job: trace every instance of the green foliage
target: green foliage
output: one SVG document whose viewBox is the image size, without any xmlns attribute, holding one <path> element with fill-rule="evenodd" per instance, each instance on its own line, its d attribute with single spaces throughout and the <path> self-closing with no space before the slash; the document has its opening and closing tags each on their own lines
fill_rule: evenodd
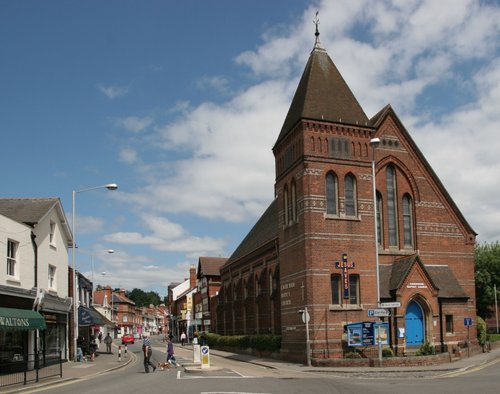
<svg viewBox="0 0 500 394">
<path fill-rule="evenodd" d="M 477 314 L 483 318 L 487 318 L 491 317 L 493 312 L 490 306 L 494 305 L 494 284 L 497 288 L 497 292 L 500 287 L 500 244 L 497 242 L 493 243 L 476 244 L 475 249 L 475 271 L 476 293 L 476 300 Z"/>
<path fill-rule="evenodd" d="M 161 304 L 161 299 L 158 293 L 151 291 L 147 293 L 140 289 L 135 288 L 131 291 L 126 291 L 126 296 L 135 303 L 137 307 L 140 307 L 152 305 L 157 306 Z"/>
<path fill-rule="evenodd" d="M 416 353 L 416 356 L 422 356 L 433 355 L 435 354 L 435 350 L 434 346 L 429 343 L 430 342 L 425 342 L 419 349 Z"/>
<path fill-rule="evenodd" d="M 500 334 L 492 333 L 494 334 L 489 334 L 490 340 L 490 342 L 493 342 L 500 341 Z"/>
<path fill-rule="evenodd" d="M 394 352 L 391 348 L 387 347 L 382 349 L 382 356 L 385 357 L 394 357 Z"/>
<path fill-rule="evenodd" d="M 355 351 L 352 351 L 345 354 L 344 358 L 349 359 L 357 359 L 362 358 L 361 354 L 359 352 Z"/>
<path fill-rule="evenodd" d="M 485 322 L 481 317 L 477 316 L 477 336 L 478 342 L 480 346 L 484 346 L 485 345 L 488 338 L 487 330 L 487 326 Z"/>
<path fill-rule="evenodd" d="M 206 336 L 208 346 L 213 347 L 231 347 L 241 349 L 251 348 L 256 350 L 273 352 L 281 350 L 281 336 L 277 335 L 251 335 L 229 336 L 223 336 L 212 333 L 207 333 Z"/>
</svg>

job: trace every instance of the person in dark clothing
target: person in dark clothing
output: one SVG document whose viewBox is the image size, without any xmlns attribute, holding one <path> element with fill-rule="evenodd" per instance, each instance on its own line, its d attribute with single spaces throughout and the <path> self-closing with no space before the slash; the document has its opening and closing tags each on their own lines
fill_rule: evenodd
<svg viewBox="0 0 500 394">
<path fill-rule="evenodd" d="M 106 344 L 106 351 L 109 355 L 111 352 L 111 345 L 113 341 L 109 333 L 109 331 L 104 339 L 104 343 Z"/>
</svg>

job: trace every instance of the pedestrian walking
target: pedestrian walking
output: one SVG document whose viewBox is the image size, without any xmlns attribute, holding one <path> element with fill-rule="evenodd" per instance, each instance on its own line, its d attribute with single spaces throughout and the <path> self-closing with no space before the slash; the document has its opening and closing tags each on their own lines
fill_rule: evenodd
<svg viewBox="0 0 500 394">
<path fill-rule="evenodd" d="M 174 353 L 174 348 L 171 335 L 169 336 L 167 340 L 167 357 L 166 361 L 171 364 L 175 367 L 177 367 L 176 358 L 175 360 Z"/>
<path fill-rule="evenodd" d="M 180 336 L 181 341 L 181 345 L 184 346 L 187 336 L 186 338 L 186 333 L 183 331 L 181 334 L 181 338 Z"/>
<path fill-rule="evenodd" d="M 98 347 L 96 339 L 94 336 L 91 336 L 91 339 L 89 347 L 90 353 L 90 361 L 94 361 L 95 360 L 95 356 Z"/>
<path fill-rule="evenodd" d="M 111 354 L 111 346 L 113 341 L 109 333 L 109 331 L 104 339 L 104 343 L 106 344 L 106 352 L 109 354 Z"/>
<path fill-rule="evenodd" d="M 145 332 L 144 334 L 143 332 L 143 345 L 142 347 L 144 355 L 144 364 L 145 372 L 149 374 L 149 369 L 150 365 L 153 369 L 153 373 L 156 369 L 156 366 L 151 362 L 152 352 L 152 348 L 151 341 L 149 337 L 149 333 Z"/>
</svg>

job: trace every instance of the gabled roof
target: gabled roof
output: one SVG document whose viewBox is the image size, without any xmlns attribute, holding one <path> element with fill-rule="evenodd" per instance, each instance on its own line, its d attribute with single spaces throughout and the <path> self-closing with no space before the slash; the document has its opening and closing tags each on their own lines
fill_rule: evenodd
<svg viewBox="0 0 500 394">
<path fill-rule="evenodd" d="M 112 294 L 112 301 L 114 304 L 119 303 L 126 303 L 130 304 L 135 305 L 135 302 L 134 302 L 127 297 L 114 292 Z"/>
<path fill-rule="evenodd" d="M 368 124 L 368 118 L 352 92 L 326 51 L 320 46 L 318 41 L 311 53 L 294 96 L 275 146 L 275 148 L 301 119 L 309 119 L 364 126 Z"/>
<path fill-rule="evenodd" d="M 32 227 L 44 219 L 45 216 L 53 209 L 57 209 L 60 216 L 60 219 L 66 233 L 69 243 L 72 239 L 72 234 L 67 222 L 63 208 L 59 198 L 55 197 L 50 197 L 48 198 L 0 198 L 0 214 L 1 214 L 19 223 L 23 223 Z"/>
<path fill-rule="evenodd" d="M 449 267 L 445 265 L 424 265 L 417 254 L 405 258 L 394 261 L 391 265 L 380 265 L 380 294 L 381 298 L 392 298 L 392 293 L 400 288 L 409 274 L 414 265 L 418 264 L 421 268 L 434 288 L 438 290 L 438 298 L 468 298 L 468 297 Z"/>
<path fill-rule="evenodd" d="M 249 254 L 262 246 L 278 237 L 278 219 L 277 200 L 275 199 L 270 205 L 254 226 L 229 258 L 224 266 L 228 265 L 237 260 Z"/>
<path fill-rule="evenodd" d="M 223 257 L 200 257 L 198 267 L 197 278 L 200 279 L 204 276 L 220 276 L 220 269 L 229 258 Z"/>
<path fill-rule="evenodd" d="M 369 123 L 371 127 L 379 128 L 386 118 L 390 116 L 395 121 L 398 126 L 398 128 L 403 134 L 406 141 L 410 144 L 411 148 L 421 162 L 425 167 L 429 173 L 449 205 L 463 225 L 464 227 L 470 234 L 477 235 L 463 215 L 460 210 L 427 160 L 399 118 L 390 104 L 385 106 L 376 114 L 371 118 Z"/>
</svg>

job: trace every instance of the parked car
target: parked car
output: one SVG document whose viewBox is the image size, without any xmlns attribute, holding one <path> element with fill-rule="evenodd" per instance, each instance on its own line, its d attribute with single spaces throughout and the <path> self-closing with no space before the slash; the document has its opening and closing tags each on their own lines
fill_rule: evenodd
<svg viewBox="0 0 500 394">
<path fill-rule="evenodd" d="M 121 339 L 122 339 L 122 344 L 133 344 L 135 343 L 135 339 L 133 334 L 124 334 Z"/>
</svg>

